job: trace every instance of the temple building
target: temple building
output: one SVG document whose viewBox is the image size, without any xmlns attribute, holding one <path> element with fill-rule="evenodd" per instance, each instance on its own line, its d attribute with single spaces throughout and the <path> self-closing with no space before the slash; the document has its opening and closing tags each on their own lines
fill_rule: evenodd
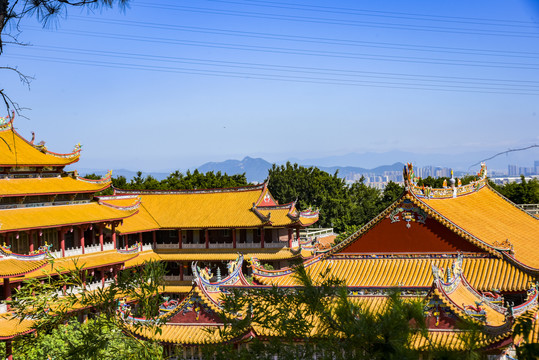
<svg viewBox="0 0 539 360">
<path fill-rule="evenodd" d="M 317 211 L 299 211 L 294 203 L 279 205 L 268 192 L 267 183 L 230 189 L 155 192 L 114 189 L 113 196 L 95 196 L 111 186 L 111 173 L 99 180 L 86 179 L 73 172 L 64 171 L 65 166 L 78 162 L 82 146 L 76 145 L 71 153 L 60 154 L 49 151 L 43 142 L 36 144 L 23 138 L 13 127 L 14 115 L 0 119 L 0 198 L 0 275 L 3 279 L 0 291 L 0 340 L 6 342 L 7 357 L 11 358 L 13 338 L 33 331 L 31 320 L 13 319 L 5 300 L 10 299 L 15 289 L 26 279 L 51 276 L 77 268 L 88 271 L 94 283 L 84 285 L 90 290 L 105 286 L 115 280 L 117 273 L 127 268 L 139 266 L 150 260 L 166 261 L 168 273 L 163 291 L 181 298 L 191 290 L 194 277 L 190 265 L 194 260 L 214 269 L 215 273 L 226 272 L 226 262 L 235 259 L 239 252 L 260 258 L 279 267 L 288 266 L 291 259 L 311 257 L 313 249 L 302 251 L 299 236 L 299 230 L 318 221 Z"/>
<path fill-rule="evenodd" d="M 304 267 L 316 282 L 323 273 L 345 280 L 351 300 L 382 311 L 390 289 L 399 287 L 403 296 L 424 301 L 429 333 L 427 339 L 421 336 L 411 339 L 410 346 L 420 351 L 428 351 L 431 346 L 452 350 L 465 350 L 466 345 L 457 326 L 459 319 L 474 321 L 482 326 L 484 333 L 480 344 L 484 352 L 498 358 L 511 351 L 514 343 L 523 340 L 513 338 L 513 326 L 517 318 L 523 314 L 537 311 L 539 291 L 537 285 L 539 266 L 539 250 L 536 245 L 539 228 L 538 219 L 526 213 L 488 186 L 486 166 L 482 166 L 476 180 L 465 186 L 455 179 L 451 179 L 450 185 L 439 189 L 418 186 L 412 165 L 405 166 L 406 189 L 400 198 L 357 232 L 338 245 L 318 252 L 312 257 L 304 260 Z M 265 269 L 260 259 L 251 258 L 255 284 L 245 283 L 240 258 L 226 278 L 213 281 L 207 269 L 194 266 L 195 279 L 192 290 L 186 298 L 168 311 L 169 317 L 160 334 L 145 334 L 167 345 L 170 353 L 187 358 L 199 356 L 199 345 L 221 340 L 202 330 L 207 326 L 222 327 L 224 322 L 217 316 L 224 289 L 235 286 L 250 287 L 273 285 L 284 288 L 291 288 L 298 285 L 294 268 Z M 270 329 L 253 329 L 249 335 L 265 339 L 272 336 Z"/>
</svg>

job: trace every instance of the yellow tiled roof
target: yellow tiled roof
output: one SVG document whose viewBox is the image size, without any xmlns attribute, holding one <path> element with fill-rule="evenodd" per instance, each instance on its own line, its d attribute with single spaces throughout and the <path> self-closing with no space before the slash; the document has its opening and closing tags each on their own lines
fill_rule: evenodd
<svg viewBox="0 0 539 360">
<path fill-rule="evenodd" d="M 79 180 L 69 176 L 63 177 L 24 178 L 8 179 L 0 179 L 0 197 L 19 195 L 57 194 L 68 193 L 94 193 L 105 189 L 109 187 L 112 181 L 98 182 L 90 182 Z"/>
<path fill-rule="evenodd" d="M 208 343 L 215 343 L 221 340 L 217 331 L 213 333 L 208 332 L 207 329 L 217 329 L 217 326 L 212 324 L 180 325 L 167 324 L 159 326 L 162 329 L 161 333 L 157 333 L 150 329 L 141 329 L 138 334 L 146 338 L 150 338 L 157 341 L 175 344 L 179 344 L 194 345 Z"/>
<path fill-rule="evenodd" d="M 514 258 L 523 264 L 534 269 L 539 269 L 539 249 L 537 245 L 539 230 L 539 221 L 515 206 L 487 186 L 475 192 L 454 198 L 442 199 L 413 198 L 418 202 L 426 206 L 450 222 L 445 224 L 453 228 L 457 227 L 480 241 L 492 247 L 500 249 L 508 249 L 511 244 L 514 248 Z M 510 243 L 504 244 L 506 240 Z"/>
<path fill-rule="evenodd" d="M 356 287 L 385 287 L 400 286 L 429 288 L 432 284 L 434 279 L 432 273 L 432 264 L 442 268 L 449 268 L 455 259 L 406 259 L 400 258 L 376 259 L 328 259 L 319 261 L 306 268 L 316 282 L 320 279 L 320 275 L 329 267 L 331 276 L 344 280 L 348 286 Z M 520 291 L 527 290 L 532 277 L 504 260 L 492 258 L 463 258 L 463 273 L 473 287 L 481 291 L 496 289 L 503 291 Z M 297 285 L 292 274 L 273 277 L 255 275 L 256 279 L 265 284 L 275 284 L 281 286 Z"/>
<path fill-rule="evenodd" d="M 16 336 L 24 334 L 32 331 L 33 321 L 28 319 L 20 320 L 12 317 L 11 313 L 8 313 L 0 315 L 0 339 L 10 339 Z"/>
<path fill-rule="evenodd" d="M 167 250 L 146 250 L 140 253 L 140 255 L 126 262 L 125 267 L 139 266 L 148 261 L 223 261 L 236 260 L 238 253 L 244 253 L 246 258 L 254 257 L 260 260 L 281 260 L 293 258 L 299 255 L 287 248 L 283 249 L 258 249 L 189 249 Z"/>
<path fill-rule="evenodd" d="M 483 302 L 481 306 L 485 313 L 486 321 L 486 325 L 497 327 L 505 324 L 505 315 L 493 309 L 478 296 L 467 289 L 461 281 L 454 291 L 447 293 L 438 287 L 434 291 L 438 296 L 446 305 L 450 306 L 452 310 L 461 314 L 461 316 L 466 316 L 463 307 L 469 305 L 474 306 L 478 303 Z"/>
<path fill-rule="evenodd" d="M 10 128 L 0 132 L 0 137 L 3 149 L 0 153 L 0 164 L 4 166 L 16 166 L 20 167 L 27 166 L 64 166 L 78 161 L 80 154 L 80 150 L 77 150 L 70 154 L 57 154 L 43 150 L 39 150 L 33 145 L 19 135 L 16 131 Z"/>
<path fill-rule="evenodd" d="M 142 232 L 161 229 L 159 225 L 146 209 L 146 208 L 143 202 L 139 207 L 139 212 L 134 216 L 130 219 L 124 220 L 123 224 L 117 227 L 119 234 L 126 234 Z M 129 201 L 125 199 L 118 200 L 108 200 L 105 202 L 112 204 L 120 206 L 125 206 L 121 205 Z"/>
<path fill-rule="evenodd" d="M 165 284 L 165 285 L 162 292 L 166 293 L 181 294 L 185 294 L 189 293 L 192 289 L 192 285 L 173 285 Z"/>
<path fill-rule="evenodd" d="M 121 253 L 115 250 L 106 251 L 57 259 L 56 259 L 50 264 L 26 274 L 22 278 L 31 278 L 45 276 L 51 274 L 66 272 L 75 269 L 76 267 L 81 267 L 85 269 L 97 268 L 98 267 L 126 262 L 137 257 L 139 253 Z"/>
<path fill-rule="evenodd" d="M 263 249 L 257 248 L 255 249 L 189 249 L 167 250 L 158 250 L 156 253 L 160 260 L 171 261 L 210 261 L 235 260 L 239 253 L 244 253 L 246 258 L 254 257 L 260 260 L 272 260 L 289 259 L 297 256 L 299 254 L 293 252 L 287 248 L 280 249 L 266 248 Z"/>
<path fill-rule="evenodd" d="M 465 338 L 471 336 L 470 334 L 464 331 L 452 330 L 434 330 L 430 329 L 427 338 L 420 334 L 416 334 L 410 341 L 410 348 L 422 351 L 437 350 L 447 350 L 458 351 L 469 350 L 469 341 Z M 485 347 L 509 336 L 510 335 L 494 336 L 490 336 L 483 334 L 477 334 L 477 342 L 473 345 L 480 347 Z"/>
<path fill-rule="evenodd" d="M 242 191 L 202 192 L 192 192 L 158 195 L 142 194 L 142 203 L 146 209 L 162 228 L 205 228 L 254 227 L 263 225 L 261 219 L 251 210 L 253 203 L 257 201 L 260 195 L 260 189 L 254 187 L 254 190 Z M 138 222 L 138 216 L 126 221 L 117 229 L 122 233 L 124 228 L 132 227 L 132 222 Z"/>
<path fill-rule="evenodd" d="M 124 266 L 127 268 L 141 265 L 147 262 L 160 260 L 159 256 L 152 250 L 146 250 L 142 252 L 139 252 L 139 255 L 127 261 L 126 262 Z"/>
<path fill-rule="evenodd" d="M 101 222 L 124 219 L 135 214 L 139 210 L 135 208 L 129 210 L 125 210 L 114 208 L 104 205 L 100 205 L 94 201 L 90 203 L 46 206 L 40 207 L 30 207 L 0 210 L 0 232 L 6 232 L 16 230 L 22 230 L 57 227 L 64 226 L 90 223 Z"/>
<path fill-rule="evenodd" d="M 22 260 L 5 258 L 0 260 L 0 277 L 13 277 L 22 275 L 39 269 L 44 266 L 48 261 L 44 260 L 26 261 Z"/>
<path fill-rule="evenodd" d="M 144 210 L 131 219 L 127 220 L 117 229 L 121 234 L 151 230 L 158 228 L 167 229 L 179 228 L 186 229 L 217 228 L 241 228 L 258 227 L 268 224 L 275 226 L 286 226 L 298 223 L 286 216 L 292 204 L 270 208 L 260 207 L 256 209 L 263 217 L 271 212 L 269 223 L 257 215 L 253 208 L 265 190 L 265 185 L 258 185 L 229 189 L 154 192 L 148 191 L 140 192 L 142 206 Z M 304 226 L 301 221 L 306 221 L 308 225 L 317 221 L 318 217 L 300 217 L 298 224 Z M 117 194 L 137 194 L 137 191 L 117 190 Z"/>
</svg>

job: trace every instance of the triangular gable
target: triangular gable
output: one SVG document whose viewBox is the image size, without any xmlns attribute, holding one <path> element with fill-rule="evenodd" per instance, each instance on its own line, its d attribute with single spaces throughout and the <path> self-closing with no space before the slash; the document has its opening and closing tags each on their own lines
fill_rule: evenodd
<svg viewBox="0 0 539 360">
<path fill-rule="evenodd" d="M 411 200 L 409 194 L 405 193 L 402 197 L 391 205 L 373 220 L 328 253 L 333 255 L 344 254 L 360 254 L 364 253 L 375 254 L 400 253 L 451 253 L 464 252 L 483 253 L 485 250 L 467 240 L 434 217 L 428 214 Z"/>
</svg>

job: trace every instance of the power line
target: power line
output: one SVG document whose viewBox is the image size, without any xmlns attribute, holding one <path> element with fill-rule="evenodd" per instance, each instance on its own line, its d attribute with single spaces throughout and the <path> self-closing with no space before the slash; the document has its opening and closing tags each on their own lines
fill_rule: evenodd
<svg viewBox="0 0 539 360">
<path fill-rule="evenodd" d="M 237 44 L 201 41 L 172 39 L 140 36 L 134 37 L 132 36 L 84 31 L 68 30 L 59 30 L 58 32 L 67 34 L 101 36 L 99 37 L 142 42 L 161 43 L 175 44 L 189 46 L 215 48 L 256 52 L 309 56 L 364 60 L 384 61 L 388 62 L 411 63 L 417 63 L 437 65 L 464 66 L 472 67 L 513 69 L 528 70 L 539 70 L 539 64 L 514 63 L 506 62 L 443 59 L 435 58 L 424 58 L 404 56 L 388 55 L 362 54 L 346 52 L 339 52 L 319 50 L 307 50 L 277 47 Z"/>
<path fill-rule="evenodd" d="M 470 28 L 454 28 L 434 26 L 397 24 L 390 24 L 368 21 L 343 20 L 337 19 L 331 19 L 293 15 L 284 15 L 245 11 L 234 10 L 234 11 L 218 9 L 205 8 L 186 6 L 149 4 L 147 5 L 141 4 L 137 6 L 143 7 L 167 10 L 229 16 L 255 18 L 293 22 L 298 22 L 346 26 L 379 28 L 399 30 L 422 31 L 471 35 L 494 36 L 516 37 L 527 38 L 539 38 L 537 34 L 525 32 L 490 30 L 481 30 Z"/>
<path fill-rule="evenodd" d="M 214 0 L 205 0 L 211 2 L 235 4 L 254 6 L 299 9 L 327 13 L 354 14 L 366 16 L 389 17 L 395 17 L 408 19 L 419 20 L 465 23 L 477 24 L 492 23 L 487 25 L 505 26 L 526 27 L 536 27 L 538 23 L 534 22 L 500 19 L 452 16 L 442 15 L 430 15 L 414 13 L 398 12 L 349 8 L 316 5 L 291 3 L 271 1 L 249 0 L 244 1 Z"/>
<path fill-rule="evenodd" d="M 488 158 L 482 160 L 476 163 L 469 166 L 469 168 L 476 166 L 482 163 L 492 159 L 500 155 L 507 154 L 511 152 L 515 152 L 527 150 L 533 148 L 538 148 L 539 146 L 539 145 L 535 144 L 534 145 L 528 146 L 523 148 L 511 149 L 501 152 L 498 153 Z"/>
<path fill-rule="evenodd" d="M 79 16 L 71 16 L 80 21 L 95 22 L 140 28 L 149 28 L 211 34 L 251 38 L 292 41 L 293 42 L 319 43 L 346 46 L 364 47 L 429 52 L 434 52 L 488 56 L 506 57 L 527 58 L 535 59 L 539 58 L 539 53 L 535 52 L 530 52 L 465 48 L 404 44 L 381 42 L 364 41 L 321 37 L 303 36 L 281 34 L 241 31 L 224 29 L 155 23 L 138 21 L 124 20 L 100 19 L 91 19 Z"/>
<path fill-rule="evenodd" d="M 142 70 L 172 73 L 180 73 L 194 75 L 203 75 L 238 78 L 306 83 L 355 86 L 379 88 L 404 89 L 437 91 L 450 92 L 460 92 L 502 94 L 529 95 L 539 95 L 539 92 L 531 92 L 530 90 L 514 89 L 506 90 L 508 89 L 472 87 L 445 86 L 445 87 L 408 83 L 402 83 L 374 81 L 349 80 L 343 79 L 296 76 L 273 74 L 271 75 L 256 73 L 221 71 L 202 69 L 156 66 L 107 62 L 103 61 L 70 59 L 39 56 L 11 55 L 7 57 L 21 59 L 45 61 L 69 64 L 84 65 L 136 70 Z"/>
<path fill-rule="evenodd" d="M 428 82 L 487 85 L 514 87 L 518 87 L 539 88 L 539 83 L 535 81 L 495 79 L 460 77 L 434 76 L 411 74 L 374 72 L 366 71 L 293 66 L 229 61 L 206 59 L 144 54 L 128 52 L 109 51 L 71 48 L 52 46 L 33 46 L 35 47 L 23 49 L 30 52 L 33 49 L 58 52 L 110 57 L 117 58 L 139 59 L 163 62 L 184 63 L 199 65 L 240 68 L 244 69 L 246 68 L 258 70 L 274 71 L 328 75 L 355 77 L 359 76 L 363 77 L 399 80 L 410 80 L 422 82 Z"/>
</svg>

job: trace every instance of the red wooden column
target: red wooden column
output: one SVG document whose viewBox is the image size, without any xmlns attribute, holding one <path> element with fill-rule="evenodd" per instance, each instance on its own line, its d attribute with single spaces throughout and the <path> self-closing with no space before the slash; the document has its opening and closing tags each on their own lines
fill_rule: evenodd
<svg viewBox="0 0 539 360">
<path fill-rule="evenodd" d="M 8 233 L 5 233 L 4 236 L 4 241 L 7 246 L 11 245 L 10 244 L 10 238 Z"/>
<path fill-rule="evenodd" d="M 152 234 L 153 242 L 153 248 L 156 249 L 156 230 L 154 230 Z"/>
<path fill-rule="evenodd" d="M 232 234 L 233 244 L 233 248 L 236 248 L 236 229 L 232 229 Z"/>
<path fill-rule="evenodd" d="M 31 254 L 34 250 L 34 233 L 35 232 L 32 231 L 28 232 L 29 242 L 29 251 Z"/>
<path fill-rule="evenodd" d="M 103 233 L 103 224 L 99 224 L 98 226 L 99 230 L 99 238 L 100 248 L 102 252 L 104 248 L 103 244 L 104 240 Z"/>
<path fill-rule="evenodd" d="M 85 240 L 84 233 L 87 227 L 85 226 L 79 226 L 79 227 L 80 244 L 82 249 L 82 254 L 85 254 Z"/>
<path fill-rule="evenodd" d="M 11 298 L 11 288 L 9 278 L 4 278 L 4 284 L 3 282 L 4 290 L 4 300 L 10 300 Z M 9 311 L 9 307 L 8 305 L 8 309 Z"/>
<path fill-rule="evenodd" d="M 37 246 L 38 248 L 42 246 L 43 245 L 42 238 L 43 234 L 41 229 L 37 230 L 37 235 L 38 233 L 37 240 Z"/>
<path fill-rule="evenodd" d="M 209 247 L 209 231 L 207 228 L 205 231 L 205 246 L 207 250 Z"/>
<path fill-rule="evenodd" d="M 182 263 L 180 263 L 180 281 L 183 281 L 184 273 L 184 264 Z"/>
<path fill-rule="evenodd" d="M 117 281 L 118 268 L 115 265 L 113 268 L 113 276 L 115 281 Z"/>
<path fill-rule="evenodd" d="M 61 228 L 58 230 L 58 234 L 60 239 L 60 243 L 62 255 L 63 258 L 65 255 L 65 233 L 66 233 L 65 229 Z"/>
<path fill-rule="evenodd" d="M 101 278 L 101 281 L 103 287 L 105 283 L 105 273 L 104 269 L 101 269 L 100 272 L 102 280 Z"/>
<path fill-rule="evenodd" d="M 298 242 L 299 245 L 300 235 L 300 229 L 298 226 L 296 229 L 296 239 Z"/>
<path fill-rule="evenodd" d="M 141 231 L 139 234 L 139 241 L 140 251 L 144 250 L 143 249 L 143 235 Z"/>
<path fill-rule="evenodd" d="M 82 277 L 81 275 L 83 287 L 87 286 L 86 285 L 86 278 L 87 272 L 86 270 L 82 270 Z"/>
<path fill-rule="evenodd" d="M 290 227 L 288 230 L 288 247 L 291 248 L 292 246 L 292 230 Z"/>
<path fill-rule="evenodd" d="M 262 226 L 261 231 L 260 242 L 261 248 L 264 248 L 265 232 L 264 228 Z"/>
<path fill-rule="evenodd" d="M 116 249 L 116 225 L 118 225 L 114 222 L 113 222 L 111 227 L 112 235 L 111 234 L 113 244 L 113 248 Z"/>
<path fill-rule="evenodd" d="M 129 246 L 128 247 L 129 239 L 129 234 L 127 234 L 123 236 L 125 244 L 125 249 L 128 250 Z"/>
<path fill-rule="evenodd" d="M 11 340 L 7 340 L 6 343 L 6 359 L 9 360 L 13 360 L 12 347 L 12 342 Z"/>
<path fill-rule="evenodd" d="M 179 249 L 182 249 L 182 231 L 180 228 L 178 231 L 179 244 L 178 242 Z"/>
</svg>

